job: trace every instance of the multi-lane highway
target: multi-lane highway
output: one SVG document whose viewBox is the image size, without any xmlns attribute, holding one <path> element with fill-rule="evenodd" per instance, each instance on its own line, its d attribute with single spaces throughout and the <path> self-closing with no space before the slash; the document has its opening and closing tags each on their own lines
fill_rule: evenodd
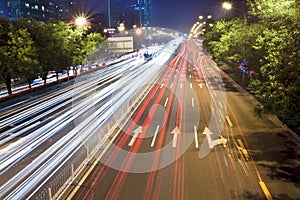
<svg viewBox="0 0 300 200">
<path fill-rule="evenodd" d="M 265 117 L 258 119 L 253 116 L 252 111 L 254 100 L 240 90 L 216 65 L 208 56 L 204 55 L 192 41 L 178 38 L 157 49 L 154 58 L 147 62 L 141 57 L 135 57 L 112 65 L 108 68 L 80 76 L 73 85 L 1 109 L 0 126 L 0 199 L 7 199 L 119 199 L 265 199 L 286 194 L 292 198 L 297 197 L 298 193 L 289 183 L 282 181 L 272 181 L 261 157 L 265 150 L 254 137 L 268 130 L 288 135 L 287 130 L 275 121 Z M 293 136 L 291 147 L 297 149 L 297 137 Z M 277 189 L 278 185 L 286 188 Z"/>
<path fill-rule="evenodd" d="M 160 78 L 145 97 L 129 121 L 119 127 L 117 135 L 106 150 L 98 165 L 86 180 L 75 187 L 76 192 L 73 198 L 78 199 L 205 199 L 238 199 L 248 192 L 258 198 L 265 198 L 259 183 L 259 179 L 254 165 L 248 164 L 238 150 L 235 140 L 231 142 L 227 142 L 231 137 L 230 126 L 225 123 L 226 115 L 226 96 L 221 75 L 212 65 L 207 65 L 206 60 L 203 54 L 197 54 L 191 42 L 185 42 L 182 46 L 179 53 L 171 60 Z M 220 146 L 215 146 L 216 142 Z"/>
</svg>

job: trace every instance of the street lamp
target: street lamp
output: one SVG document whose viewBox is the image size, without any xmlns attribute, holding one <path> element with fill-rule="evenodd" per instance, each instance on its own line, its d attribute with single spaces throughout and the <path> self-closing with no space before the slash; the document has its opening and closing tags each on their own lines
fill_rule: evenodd
<svg viewBox="0 0 300 200">
<path fill-rule="evenodd" d="M 80 16 L 75 19 L 75 25 L 78 27 L 83 27 L 87 25 L 88 24 L 87 19 L 84 15 Z"/>
<path fill-rule="evenodd" d="M 222 7 L 226 10 L 231 10 L 233 7 L 231 3 L 227 2 L 223 2 Z M 246 27 L 247 23 L 247 16 L 245 12 L 245 11 L 242 10 L 237 8 L 233 8 L 239 11 L 243 14 L 244 20 L 244 27 Z"/>
<path fill-rule="evenodd" d="M 118 29 L 119 32 L 125 31 L 125 24 L 124 23 L 120 23 Z"/>
<path fill-rule="evenodd" d="M 222 7 L 227 10 L 231 10 L 232 8 L 232 4 L 228 2 L 223 2 Z"/>
</svg>

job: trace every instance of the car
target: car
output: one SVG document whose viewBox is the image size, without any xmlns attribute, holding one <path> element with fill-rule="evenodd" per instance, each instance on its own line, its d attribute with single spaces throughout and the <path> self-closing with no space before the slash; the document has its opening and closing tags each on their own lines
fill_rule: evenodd
<svg viewBox="0 0 300 200">
<path fill-rule="evenodd" d="M 36 78 L 38 79 L 34 79 L 32 83 L 32 85 L 36 85 L 44 83 L 43 82 L 42 78 Z"/>
<path fill-rule="evenodd" d="M 55 76 L 57 75 L 52 73 L 46 76 L 48 77 L 45 78 L 49 79 L 57 77 Z"/>
</svg>

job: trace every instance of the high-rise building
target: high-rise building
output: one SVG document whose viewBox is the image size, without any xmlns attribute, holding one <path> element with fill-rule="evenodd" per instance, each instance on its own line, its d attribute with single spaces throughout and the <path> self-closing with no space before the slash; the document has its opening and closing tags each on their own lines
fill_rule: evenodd
<svg viewBox="0 0 300 200">
<path fill-rule="evenodd" d="M 143 26 L 149 26 L 151 22 L 151 0 L 108 0 L 110 6 L 109 10 L 110 16 L 108 16 L 112 27 L 117 27 L 121 24 L 119 23 L 124 23 L 127 29 L 128 28 L 132 28 L 133 26 L 134 25 L 142 27 Z"/>
<path fill-rule="evenodd" d="M 0 17 L 3 17 L 8 18 L 7 2 L 7 0 L 0 0 Z"/>
<path fill-rule="evenodd" d="M 45 21 L 53 19 L 63 20 L 64 21 L 68 21 L 75 17 L 82 9 L 81 0 L 2 0 L 7 6 L 7 14 L 5 17 L 11 20 L 16 20 L 23 17 L 33 18 L 40 21 Z M 1 11 L 1 5 L 0 7 L 0 13 Z"/>
<path fill-rule="evenodd" d="M 144 26 L 149 26 L 151 23 L 151 1 L 149 0 L 140 0 L 140 13 L 141 25 Z"/>
</svg>

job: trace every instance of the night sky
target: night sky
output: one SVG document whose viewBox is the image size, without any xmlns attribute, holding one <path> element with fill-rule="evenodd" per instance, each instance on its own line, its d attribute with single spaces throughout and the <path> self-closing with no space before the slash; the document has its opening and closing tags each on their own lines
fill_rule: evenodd
<svg viewBox="0 0 300 200">
<path fill-rule="evenodd" d="M 167 28 L 171 29 L 185 33 L 188 33 L 193 24 L 197 21 L 199 15 L 208 16 L 210 13 L 213 17 L 218 18 L 220 14 L 221 0 L 152 0 L 152 27 L 158 27 Z M 107 0 L 84 0 L 86 5 L 86 9 L 90 12 L 101 12 L 106 14 L 107 10 Z"/>
</svg>

